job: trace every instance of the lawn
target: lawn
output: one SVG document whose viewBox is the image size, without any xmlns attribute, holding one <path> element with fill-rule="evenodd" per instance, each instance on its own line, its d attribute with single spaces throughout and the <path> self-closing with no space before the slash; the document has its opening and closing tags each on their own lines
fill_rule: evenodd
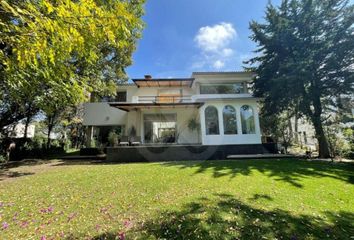
<svg viewBox="0 0 354 240">
<path fill-rule="evenodd" d="M 95 164 L 87 162 L 70 162 L 53 161 L 44 164 L 25 166 L 0 171 L 0 239 L 235 239 L 349 239 L 354 237 L 354 165 L 348 164 L 317 162 L 284 159 L 278 160 L 206 161 L 128 164 Z"/>
</svg>

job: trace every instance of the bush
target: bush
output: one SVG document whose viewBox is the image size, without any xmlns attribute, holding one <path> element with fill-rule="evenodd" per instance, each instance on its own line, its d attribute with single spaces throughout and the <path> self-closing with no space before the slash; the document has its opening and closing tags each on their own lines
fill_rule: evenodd
<svg viewBox="0 0 354 240">
<path fill-rule="evenodd" d="M 42 137 L 36 137 L 32 139 L 26 139 L 22 138 L 14 139 L 12 140 L 14 141 L 16 146 L 14 150 L 10 152 L 10 161 L 18 161 L 27 158 L 45 158 L 51 155 L 64 153 L 64 148 L 59 146 L 59 144 L 51 145 L 49 149 L 45 148 L 45 143 L 46 139 Z M 4 141 L 3 146 L 4 146 L 6 150 L 11 141 L 8 138 L 8 141 Z"/>
<path fill-rule="evenodd" d="M 0 155 L 0 165 L 2 163 L 6 163 L 7 161 L 7 160 L 6 156 L 2 155 Z"/>
<path fill-rule="evenodd" d="M 111 147 L 112 146 L 116 146 L 118 143 L 118 139 L 119 135 L 114 131 L 111 131 L 108 136 L 108 141 Z"/>
</svg>

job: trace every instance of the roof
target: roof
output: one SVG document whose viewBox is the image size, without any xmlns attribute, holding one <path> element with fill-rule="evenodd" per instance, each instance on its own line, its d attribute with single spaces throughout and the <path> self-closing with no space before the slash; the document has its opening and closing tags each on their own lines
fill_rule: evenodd
<svg viewBox="0 0 354 240">
<path fill-rule="evenodd" d="M 255 74 L 254 72 L 246 71 L 215 71 L 211 72 L 193 72 L 192 75 L 218 75 L 222 74 L 225 75 L 242 74 Z"/>
<path fill-rule="evenodd" d="M 135 84 L 131 82 L 126 82 L 122 83 L 117 83 L 117 86 L 135 86 Z"/>
<path fill-rule="evenodd" d="M 132 80 L 136 85 L 136 86 L 140 88 L 141 87 L 191 87 L 193 83 L 194 79 L 195 78 L 171 78 L 173 79 L 165 78 L 160 78 L 156 79 L 132 79 Z"/>
<path fill-rule="evenodd" d="M 184 108 L 193 107 L 200 107 L 205 103 L 199 102 L 190 102 L 186 103 L 110 103 L 108 104 L 112 107 L 115 107 L 121 110 L 128 112 L 132 110 L 143 109 L 159 108 L 157 109 L 165 108 L 181 108 L 186 107 Z"/>
</svg>

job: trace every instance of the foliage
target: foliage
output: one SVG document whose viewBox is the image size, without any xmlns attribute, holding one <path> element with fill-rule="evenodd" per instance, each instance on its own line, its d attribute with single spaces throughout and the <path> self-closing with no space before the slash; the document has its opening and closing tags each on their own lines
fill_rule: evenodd
<svg viewBox="0 0 354 240">
<path fill-rule="evenodd" d="M 25 117 L 29 119 L 40 111 L 47 116 L 49 135 L 52 128 L 61 120 L 57 117 L 70 107 L 75 106 L 87 99 L 91 92 L 113 94 L 116 90 L 116 83 L 126 80 L 125 68 L 132 63 L 131 57 L 144 25 L 141 19 L 144 0 L 85 0 L 75 1 L 65 0 L 53 1 L 49 0 L 31 1 L 2 1 L 0 3 L 0 89 L 0 129 Z"/>
<path fill-rule="evenodd" d="M 348 147 L 343 150 L 343 156 L 352 159 L 354 159 L 354 127 L 350 128 L 347 128 L 343 130 L 343 134 L 345 138 L 348 143 Z"/>
<path fill-rule="evenodd" d="M 114 131 L 110 131 L 108 137 L 108 141 L 111 147 L 112 146 L 116 146 L 118 143 L 118 134 L 113 130 Z"/>
<path fill-rule="evenodd" d="M 260 114 L 260 120 L 261 128 L 263 132 L 263 134 L 267 136 L 271 136 L 276 142 L 282 143 L 283 146 L 285 150 L 285 153 L 287 153 L 288 149 L 292 144 L 294 139 L 293 138 L 293 132 L 291 131 L 290 124 L 291 124 L 289 115 L 285 113 L 281 114 L 275 115 Z"/>
<path fill-rule="evenodd" d="M 6 157 L 0 153 L 0 165 L 2 163 L 6 163 L 7 161 Z"/>
<path fill-rule="evenodd" d="M 279 8 L 269 4 L 266 11 L 265 23 L 258 23 L 254 21 L 249 25 L 253 33 L 251 38 L 258 43 L 257 56 L 247 62 L 253 66 L 248 69 L 258 73 L 254 83 L 254 95 L 264 99 L 264 111 L 271 115 L 297 108 L 299 112 L 310 119 L 315 129 L 320 149 L 319 153 L 321 157 L 329 157 L 328 143 L 323 128 L 324 116 L 335 101 L 332 100 L 342 94 L 352 94 L 354 90 L 354 73 L 352 69 L 354 54 L 354 27 L 352 17 L 354 13 L 354 6 L 349 4 L 346 0 L 323 1 L 319 0 L 283 0 Z"/>
<path fill-rule="evenodd" d="M 200 127 L 199 121 L 195 118 L 191 118 L 188 122 L 188 129 L 192 131 L 197 131 L 195 130 L 199 131 Z"/>
<path fill-rule="evenodd" d="M 88 239 L 186 239 L 349 239 L 353 234 L 353 210 L 352 197 L 354 193 L 353 176 L 353 166 L 349 164 L 336 164 L 283 159 L 281 160 L 215 161 L 193 161 L 162 163 L 114 164 L 90 164 L 86 161 L 78 163 L 57 161 L 48 164 L 18 167 L 0 173 L 0 207 L 1 211 L 0 232 L 3 239 Z M 10 179 L 1 181 L 7 173 Z"/>
</svg>

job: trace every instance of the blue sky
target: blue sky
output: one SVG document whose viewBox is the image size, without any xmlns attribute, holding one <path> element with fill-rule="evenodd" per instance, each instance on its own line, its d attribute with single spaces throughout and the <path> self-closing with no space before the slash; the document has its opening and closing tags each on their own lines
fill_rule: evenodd
<svg viewBox="0 0 354 240">
<path fill-rule="evenodd" d="M 249 38 L 251 33 L 248 27 L 251 20 L 262 20 L 267 0 L 148 0 L 145 7 L 146 11 L 144 18 L 146 25 L 142 38 L 138 43 L 138 47 L 133 56 L 133 65 L 126 70 L 130 78 L 139 78 L 146 74 L 150 74 L 154 77 L 189 77 L 193 71 L 217 71 L 242 70 L 242 61 L 250 57 L 256 46 Z M 272 4 L 279 4 L 280 0 L 273 0 Z"/>
</svg>

